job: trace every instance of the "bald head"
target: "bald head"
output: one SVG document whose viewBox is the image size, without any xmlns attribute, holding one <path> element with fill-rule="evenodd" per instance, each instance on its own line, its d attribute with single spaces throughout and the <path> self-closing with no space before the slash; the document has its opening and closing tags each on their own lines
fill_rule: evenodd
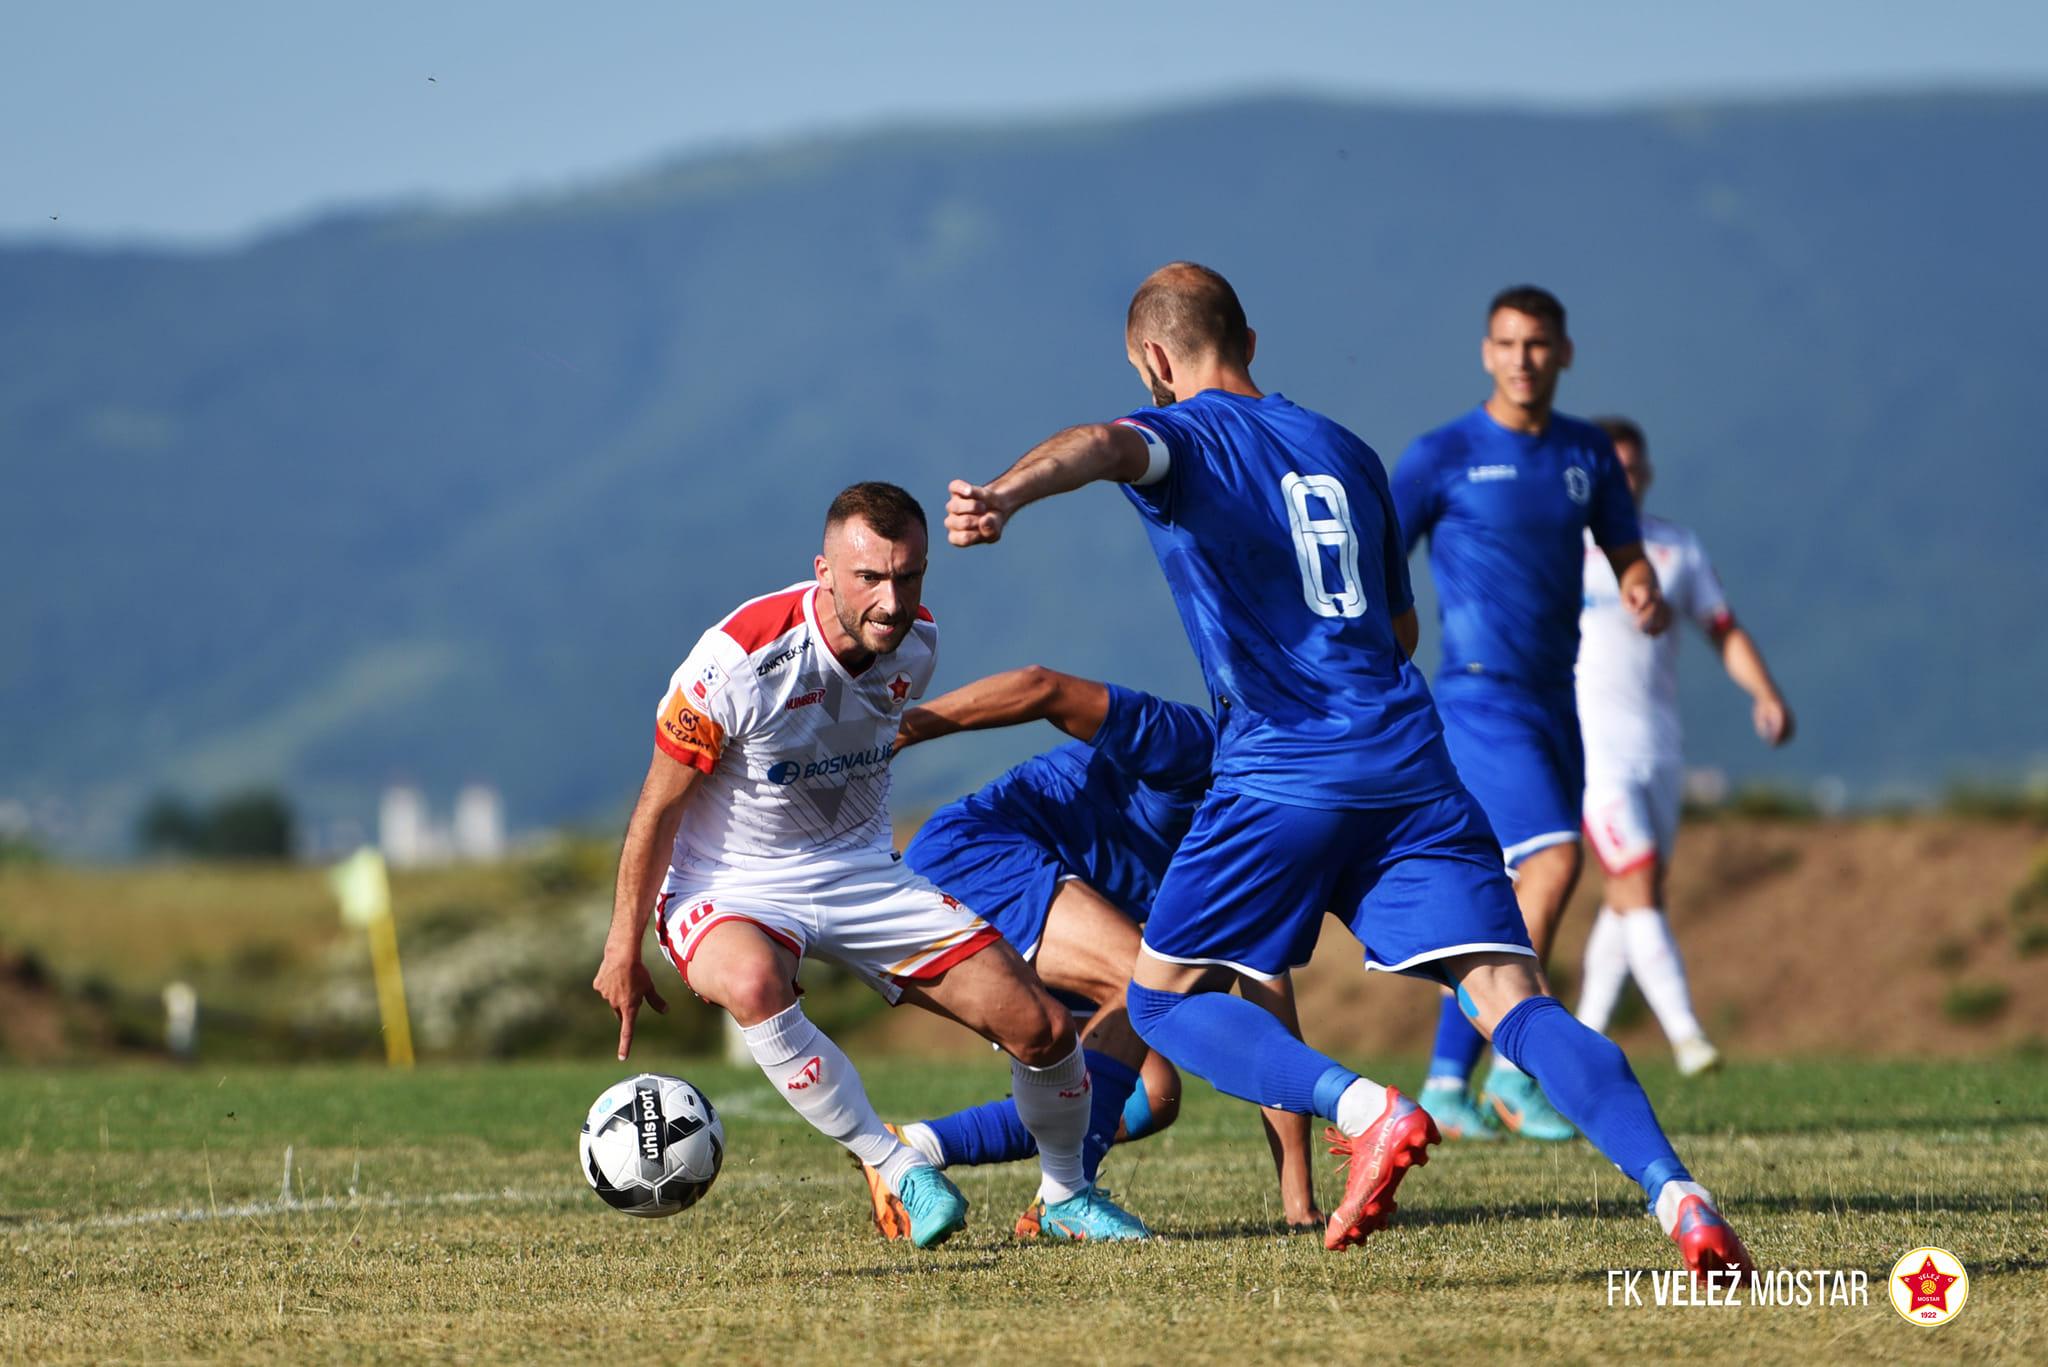
<svg viewBox="0 0 2048 1367">
<path fill-rule="evenodd" d="M 1127 345 L 1134 351 L 1147 340 L 1164 347 L 1175 358 L 1189 361 L 1214 360 L 1237 367 L 1250 364 L 1251 335 L 1242 306 L 1229 282 L 1213 269 L 1191 262 L 1175 261 L 1155 271 L 1143 282 L 1132 300 L 1127 318 Z"/>
</svg>

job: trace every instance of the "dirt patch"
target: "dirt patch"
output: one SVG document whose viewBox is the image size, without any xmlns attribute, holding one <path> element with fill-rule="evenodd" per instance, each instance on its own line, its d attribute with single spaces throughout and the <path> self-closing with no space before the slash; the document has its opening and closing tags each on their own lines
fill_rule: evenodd
<svg viewBox="0 0 2048 1367">
<path fill-rule="evenodd" d="M 1670 894 L 1672 922 L 1686 956 L 1699 1016 L 1729 1055 L 1968 1055 L 2048 1042 L 2048 951 L 2033 923 L 2048 923 L 2048 912 L 2016 913 L 2012 896 L 2048 852 L 2048 836 L 2036 828 L 1928 817 L 1819 823 L 1720 821 L 1688 825 L 1680 842 Z M 1429 1047 L 1437 1008 L 1436 990 L 1420 982 L 1359 971 L 1357 942 L 1334 922 L 1298 982 L 1305 1032 L 1317 1046 L 1352 1057 L 1415 1056 Z M 969 1055 L 985 1047 L 957 1027 L 914 1010 L 895 1010 L 859 1032 L 858 1048 Z M 1566 1001 L 1573 1002 L 1583 944 L 1598 907 L 1598 875 L 1588 874 L 1570 910 L 1553 965 Z M 1665 1047 L 1654 1022 L 1644 1016 L 1615 1030 L 1616 1039 L 1647 1058 Z"/>
</svg>

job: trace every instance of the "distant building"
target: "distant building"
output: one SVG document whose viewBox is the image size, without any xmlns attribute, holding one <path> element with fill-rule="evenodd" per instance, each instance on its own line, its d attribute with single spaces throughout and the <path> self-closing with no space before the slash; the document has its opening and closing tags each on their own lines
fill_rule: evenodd
<svg viewBox="0 0 2048 1367">
<path fill-rule="evenodd" d="M 453 821 L 453 848 L 456 859 L 474 862 L 490 862 L 502 858 L 505 851 L 505 838 L 501 799 L 495 788 L 480 784 L 472 784 L 463 788 L 457 797 Z"/>
<path fill-rule="evenodd" d="M 386 788 L 379 805 L 378 844 L 389 864 L 399 868 L 427 867 L 456 862 L 488 862 L 503 858 L 507 846 L 501 796 L 493 786 L 472 783 L 462 789 L 456 800 L 450 824 L 437 823 L 422 792 L 406 784 Z"/>
</svg>

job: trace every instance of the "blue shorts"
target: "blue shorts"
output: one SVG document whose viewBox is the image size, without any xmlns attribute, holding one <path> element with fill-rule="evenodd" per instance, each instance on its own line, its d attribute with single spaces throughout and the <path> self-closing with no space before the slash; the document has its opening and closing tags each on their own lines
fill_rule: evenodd
<svg viewBox="0 0 2048 1367">
<path fill-rule="evenodd" d="M 956 802 L 939 809 L 924 824 L 903 852 L 909 867 L 989 923 L 1027 960 L 1035 956 L 1059 882 L 1074 875 L 1048 849 L 1025 834 Z"/>
<path fill-rule="evenodd" d="M 1568 691 L 1553 697 L 1496 679 L 1454 674 L 1439 679 L 1435 693 L 1445 740 L 1459 774 L 1486 814 L 1510 869 L 1540 848 L 1578 841 L 1582 819 L 1584 759 L 1574 696 Z"/>
<path fill-rule="evenodd" d="M 1408 806 L 1382 809 L 1313 808 L 1281 804 L 1237 793 L 1211 792 L 1168 870 L 1145 930 L 1144 951 L 1156 958 L 1182 964 L 1217 964 L 1266 980 L 1309 961 L 1326 913 L 1343 920 L 1364 946 L 1366 967 L 1442 980 L 1437 960 L 1478 951 L 1534 952 L 1487 817 L 1463 790 Z"/>
</svg>

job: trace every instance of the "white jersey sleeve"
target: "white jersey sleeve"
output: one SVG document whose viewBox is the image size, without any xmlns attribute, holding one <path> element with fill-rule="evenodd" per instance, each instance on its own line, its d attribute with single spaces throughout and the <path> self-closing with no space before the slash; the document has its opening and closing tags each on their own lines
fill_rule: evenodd
<svg viewBox="0 0 2048 1367">
<path fill-rule="evenodd" d="M 723 631 L 708 630 L 672 675 L 656 715 L 656 745 L 665 754 L 704 773 L 711 774 L 731 738 L 744 735 L 749 721 L 749 691 L 734 682 L 744 671 L 746 652 Z"/>
<path fill-rule="evenodd" d="M 1684 577 L 1686 588 L 1686 600 L 1682 605 L 1674 604 L 1710 636 L 1732 621 L 1724 590 L 1697 535 L 1686 530 L 1684 552 L 1687 571 Z"/>
</svg>

